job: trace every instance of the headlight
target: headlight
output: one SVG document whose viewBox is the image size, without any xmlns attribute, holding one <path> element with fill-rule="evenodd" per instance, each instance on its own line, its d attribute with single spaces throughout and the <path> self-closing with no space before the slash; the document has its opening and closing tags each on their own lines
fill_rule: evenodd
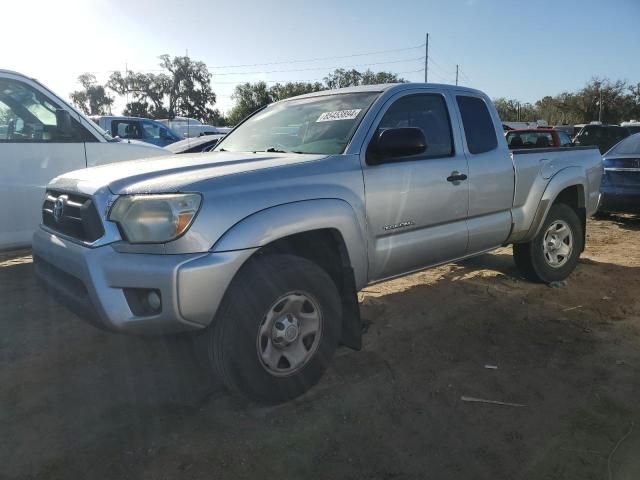
<svg viewBox="0 0 640 480">
<path fill-rule="evenodd" d="M 109 220 L 117 222 L 126 240 L 132 243 L 162 243 L 170 241 L 182 235 L 190 226 L 200 206 L 201 198 L 199 194 L 159 194 L 157 195 L 130 195 L 119 197 L 110 211 Z"/>
</svg>

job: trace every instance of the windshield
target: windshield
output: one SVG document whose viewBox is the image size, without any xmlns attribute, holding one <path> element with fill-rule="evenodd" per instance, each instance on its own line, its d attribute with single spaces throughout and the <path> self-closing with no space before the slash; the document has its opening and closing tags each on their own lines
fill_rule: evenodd
<svg viewBox="0 0 640 480">
<path fill-rule="evenodd" d="M 216 151 L 252 152 L 265 151 L 323 154 L 338 154 L 343 152 L 368 108 L 378 96 L 380 92 L 363 92 L 359 93 L 338 94 L 298 99 L 275 104 L 256 114 L 241 125 L 221 142 Z"/>
</svg>

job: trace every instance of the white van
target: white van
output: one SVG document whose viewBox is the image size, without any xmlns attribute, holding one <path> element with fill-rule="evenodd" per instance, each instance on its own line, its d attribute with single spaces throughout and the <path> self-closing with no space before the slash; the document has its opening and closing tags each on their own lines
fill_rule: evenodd
<svg viewBox="0 0 640 480">
<path fill-rule="evenodd" d="M 53 178 L 66 172 L 102 164 L 132 159 L 173 154 L 169 151 L 146 143 L 114 139 L 93 122 L 37 81 L 15 72 L 0 69 L 0 250 L 30 245 L 32 235 L 41 220 L 41 211 L 45 186 Z"/>
</svg>

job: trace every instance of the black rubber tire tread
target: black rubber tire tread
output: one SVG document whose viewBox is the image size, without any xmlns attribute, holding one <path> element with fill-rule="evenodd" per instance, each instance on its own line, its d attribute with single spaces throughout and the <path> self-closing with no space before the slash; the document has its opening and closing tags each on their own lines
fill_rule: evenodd
<svg viewBox="0 0 640 480">
<path fill-rule="evenodd" d="M 217 315 L 207 333 L 208 357 L 212 368 L 229 389 L 255 402 L 262 404 L 278 404 L 298 397 L 318 382 L 329 364 L 340 339 L 342 313 L 341 302 L 336 286 L 324 269 L 307 259 L 287 254 L 271 254 L 252 258 L 243 266 L 234 279 L 225 295 Z M 311 294 L 319 304 L 323 317 L 323 328 L 320 341 L 315 354 L 299 372 L 287 377 L 279 377 L 269 374 L 259 361 L 256 346 L 256 339 L 261 320 L 269 307 L 280 295 L 293 290 L 300 290 Z"/>
<path fill-rule="evenodd" d="M 574 209 L 563 203 L 553 204 L 540 230 L 532 242 L 513 244 L 513 253 L 515 262 L 519 270 L 526 279 L 538 283 L 549 283 L 566 279 L 573 271 L 578 263 L 584 240 L 583 229 L 580 219 Z M 574 246 L 571 256 L 565 265 L 560 268 L 553 268 L 545 262 L 543 250 L 543 238 L 548 226 L 556 220 L 564 220 L 572 230 Z"/>
</svg>

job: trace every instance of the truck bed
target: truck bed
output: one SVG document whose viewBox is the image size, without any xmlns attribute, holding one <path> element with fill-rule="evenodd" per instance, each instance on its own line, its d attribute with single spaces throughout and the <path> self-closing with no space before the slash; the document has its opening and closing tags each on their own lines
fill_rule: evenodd
<svg viewBox="0 0 640 480">
<path fill-rule="evenodd" d="M 515 174 L 515 186 L 513 206 L 513 220 L 514 226 L 508 242 L 516 242 L 528 238 L 532 226 L 540 209 L 546 207 L 542 201 L 545 190 L 552 181 L 561 181 L 563 176 L 571 176 L 574 168 L 580 171 L 579 176 L 584 178 L 584 170 L 588 172 L 584 191 L 589 192 L 584 199 L 584 206 L 587 211 L 587 215 L 592 215 L 597 209 L 599 198 L 599 185 L 602 168 L 602 160 L 597 147 L 555 147 L 536 149 L 517 149 L 511 151 Z"/>
</svg>

